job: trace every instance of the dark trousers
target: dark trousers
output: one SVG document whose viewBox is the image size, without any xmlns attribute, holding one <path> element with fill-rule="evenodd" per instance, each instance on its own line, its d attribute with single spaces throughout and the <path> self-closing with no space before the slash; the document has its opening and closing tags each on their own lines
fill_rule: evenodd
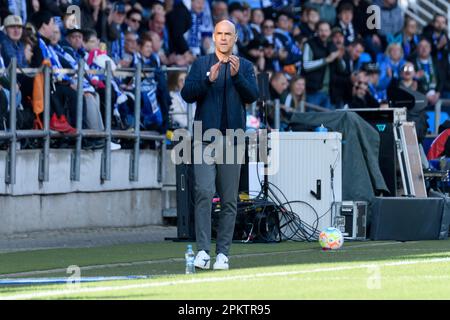
<svg viewBox="0 0 450 320">
<path fill-rule="evenodd" d="M 219 163 L 215 160 L 213 164 L 209 164 L 204 161 L 200 164 L 194 164 L 195 214 L 195 224 L 197 251 L 204 250 L 209 252 L 211 245 L 211 220 L 212 200 L 216 192 L 219 194 L 221 211 L 218 216 L 218 225 L 216 247 L 216 254 L 221 253 L 228 256 L 233 236 L 237 211 L 237 206 L 240 172 L 240 165 L 236 160 L 234 164 Z M 202 155 L 206 146 L 204 143 L 202 146 Z M 236 155 L 236 146 L 232 146 Z M 225 162 L 225 154 L 223 158 Z"/>
<path fill-rule="evenodd" d="M 54 90 L 52 90 L 50 99 L 51 103 L 51 114 L 56 113 L 57 116 L 66 115 L 70 124 L 75 127 L 76 125 L 77 113 L 76 109 L 77 103 L 77 92 L 73 89 L 68 84 L 56 83 Z"/>
</svg>

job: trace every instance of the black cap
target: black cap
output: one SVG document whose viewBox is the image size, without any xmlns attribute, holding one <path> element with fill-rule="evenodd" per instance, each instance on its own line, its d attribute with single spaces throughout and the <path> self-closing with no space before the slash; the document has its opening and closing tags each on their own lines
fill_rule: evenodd
<svg viewBox="0 0 450 320">
<path fill-rule="evenodd" d="M 74 27 L 66 30 L 66 34 L 67 36 L 73 33 L 78 32 L 84 35 L 84 30 L 79 27 L 80 26 L 75 25 Z"/>
</svg>

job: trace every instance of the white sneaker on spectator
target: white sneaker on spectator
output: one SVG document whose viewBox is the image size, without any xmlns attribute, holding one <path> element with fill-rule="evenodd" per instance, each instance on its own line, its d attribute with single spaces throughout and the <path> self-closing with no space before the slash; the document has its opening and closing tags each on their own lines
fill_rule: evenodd
<svg viewBox="0 0 450 320">
<path fill-rule="evenodd" d="M 229 268 L 229 262 L 228 257 L 221 253 L 219 253 L 216 258 L 216 262 L 214 263 L 213 268 L 215 270 L 228 270 Z"/>
<path fill-rule="evenodd" d="M 113 142 L 111 142 L 110 147 L 110 148 L 112 151 L 116 150 L 120 150 L 121 149 L 121 145 Z"/>
<path fill-rule="evenodd" d="M 198 252 L 194 261 L 194 265 L 196 268 L 205 269 L 209 269 L 210 267 L 210 256 L 203 250 L 202 250 Z"/>
</svg>

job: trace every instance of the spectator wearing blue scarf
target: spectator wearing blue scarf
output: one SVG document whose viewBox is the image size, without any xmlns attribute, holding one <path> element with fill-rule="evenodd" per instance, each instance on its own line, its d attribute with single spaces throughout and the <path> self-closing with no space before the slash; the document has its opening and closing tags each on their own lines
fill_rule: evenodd
<svg viewBox="0 0 450 320">
<path fill-rule="evenodd" d="M 187 40 L 189 49 L 194 56 L 199 56 L 203 54 L 208 53 L 211 48 L 213 27 L 212 23 L 212 19 L 209 10 L 209 4 L 205 5 L 205 0 L 192 0 L 191 3 L 191 8 L 190 12 L 191 20 L 191 27 L 188 33 Z M 208 45 L 204 45 L 204 43 L 208 43 Z M 205 9 L 208 7 L 208 10 Z"/>
<path fill-rule="evenodd" d="M 417 29 L 417 23 L 413 18 L 406 17 L 404 26 L 402 31 L 394 37 L 388 37 L 388 43 L 397 42 L 401 44 L 404 52 L 405 59 L 411 58 L 416 52 L 417 46 L 419 41 L 419 37 Z"/>
<path fill-rule="evenodd" d="M 64 133 L 74 134 L 77 131 L 68 123 L 67 114 L 72 124 L 76 123 L 76 113 L 77 98 L 76 91 L 70 87 L 70 78 L 55 71 L 52 76 L 51 99 L 51 112 L 50 129 Z M 45 11 L 34 13 L 31 19 L 37 30 L 38 44 L 35 46 L 30 67 L 37 68 L 41 67 L 45 61 L 49 61 L 53 70 L 62 68 L 62 65 L 57 54 L 51 46 L 50 40 L 54 33 L 55 27 L 54 21 L 51 13 Z"/>
<path fill-rule="evenodd" d="M 437 60 L 431 56 L 431 44 L 428 40 L 424 38 L 419 43 L 417 50 L 417 56 L 414 62 L 416 71 L 416 77 L 418 81 L 420 91 L 427 96 L 428 103 L 430 107 L 435 105 L 440 97 L 440 92 L 442 91 L 443 83 L 440 79 L 440 74 L 441 74 L 437 68 L 438 66 Z"/>
<path fill-rule="evenodd" d="M 168 124 L 168 113 L 170 102 L 170 96 L 167 87 L 167 83 L 164 72 L 162 71 L 159 58 L 153 47 L 151 37 L 145 36 L 139 40 L 139 51 L 133 64 L 134 66 L 139 63 L 141 63 L 143 68 L 155 68 L 154 72 L 147 72 L 145 77 L 142 80 L 141 94 L 142 96 L 141 121 L 143 128 L 149 130 L 155 130 L 161 132 L 165 132 Z M 131 122 L 131 111 L 127 116 L 129 122 Z"/>
<path fill-rule="evenodd" d="M 112 59 L 117 64 L 123 59 L 125 51 L 124 52 L 125 36 L 124 31 L 125 27 L 123 27 L 126 17 L 125 4 L 121 2 L 116 2 L 113 8 L 112 15 L 112 23 L 111 27 L 116 28 L 117 38 L 113 41 L 111 43 L 109 52 Z"/>
</svg>

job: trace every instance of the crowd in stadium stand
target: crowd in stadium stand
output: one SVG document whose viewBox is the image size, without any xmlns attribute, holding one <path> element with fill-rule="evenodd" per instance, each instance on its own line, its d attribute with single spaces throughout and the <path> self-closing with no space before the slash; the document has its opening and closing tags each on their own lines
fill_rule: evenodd
<svg viewBox="0 0 450 320">
<path fill-rule="evenodd" d="M 105 0 L 0 0 L 0 15 L 2 23 L 0 34 L 0 68 L 7 66 L 15 56 L 19 68 L 37 68 L 47 63 L 54 69 L 66 68 L 77 69 L 82 59 L 86 70 L 102 70 L 109 60 L 113 68 L 133 68 L 140 62 L 144 68 L 155 68 L 155 72 L 146 73 L 142 80 L 142 112 L 139 120 L 143 130 L 154 130 L 164 133 L 167 129 L 187 126 L 186 117 L 182 115 L 188 106 L 179 95 L 187 72 L 181 71 L 165 72 L 163 66 L 188 67 L 198 56 L 214 52 L 213 32 L 215 24 L 224 18 L 235 22 L 238 38 L 234 53 L 253 62 L 256 72 L 268 72 L 270 76 L 270 99 L 280 99 L 283 120 L 306 103 L 329 109 L 377 107 L 387 107 L 387 91 L 393 86 L 403 86 L 426 94 L 430 110 L 438 100 L 450 98 L 450 63 L 446 16 L 436 15 L 427 27 L 421 28 L 416 21 L 404 15 L 396 0 L 250 0 L 246 1 L 196 0 L 123 0 L 114 2 Z M 77 79 L 75 75 L 54 72 L 52 76 L 50 129 L 65 133 L 73 133 L 76 122 Z M 16 101 L 18 129 L 42 128 L 42 78 L 18 73 L 18 92 Z M 102 130 L 104 126 L 106 95 L 104 74 L 86 73 L 83 79 L 83 128 Z M 133 113 L 135 78 L 113 76 L 111 102 L 113 113 L 113 128 L 124 129 L 132 128 L 135 121 Z M 0 77 L 0 128 L 7 128 L 11 84 L 7 73 Z M 372 28 L 367 7 L 372 4 L 380 5 L 381 13 L 380 29 Z M 427 130 L 426 115 L 422 115 L 415 120 L 420 138 Z M 77 22 L 77 15 L 67 11 L 68 5 L 79 5 L 82 20 Z"/>
</svg>

